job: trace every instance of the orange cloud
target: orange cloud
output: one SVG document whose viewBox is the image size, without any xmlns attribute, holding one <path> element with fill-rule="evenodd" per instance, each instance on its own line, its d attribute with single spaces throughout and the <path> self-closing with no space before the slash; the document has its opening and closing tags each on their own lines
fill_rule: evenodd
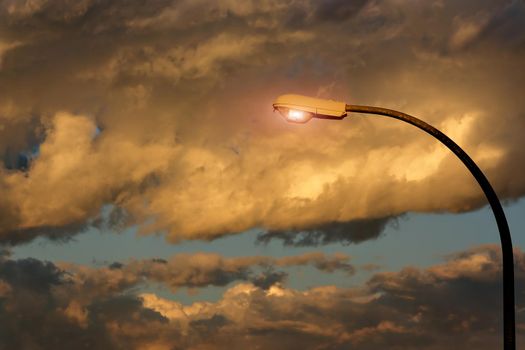
<svg viewBox="0 0 525 350">
<path fill-rule="evenodd" d="M 460 143 L 486 172 L 502 198 L 519 198 L 525 191 L 522 163 L 524 157 L 521 133 L 524 107 L 522 96 L 524 81 L 521 16 L 524 12 L 522 3 L 502 4 L 490 3 L 473 18 L 464 2 L 440 6 L 422 3 L 415 5 L 397 1 L 317 4 L 313 2 L 283 4 L 271 1 L 259 5 L 221 0 L 213 4 L 158 1 L 154 7 L 136 3 L 126 10 L 112 1 L 101 7 L 90 1 L 71 7 L 42 0 L 33 4 L 2 2 L 0 41 L 18 45 L 3 46 L 0 86 L 0 150 L 11 165 L 0 168 L 1 212 L 0 239 L 13 244 L 39 236 L 66 237 L 100 219 L 100 210 L 107 204 L 126 214 L 121 225 L 139 225 L 142 233 L 163 232 L 171 243 L 187 239 L 212 239 L 254 228 L 275 232 L 312 232 L 328 225 L 341 225 L 358 220 L 386 220 L 410 212 L 456 212 L 475 209 L 487 203 L 466 170 L 444 148 L 420 132 L 391 121 L 353 116 L 340 123 L 313 121 L 305 126 L 287 125 L 271 112 L 271 100 L 282 92 L 319 93 L 350 102 L 375 104 L 400 109 L 432 122 Z M 39 145 L 41 154 L 27 161 L 30 167 L 16 170 L 13 159 Z M 350 242 L 378 237 L 381 232 L 374 231 Z M 103 130 L 98 137 L 92 137 L 96 128 Z M 388 65 L 383 50 L 388 47 Z"/>
</svg>

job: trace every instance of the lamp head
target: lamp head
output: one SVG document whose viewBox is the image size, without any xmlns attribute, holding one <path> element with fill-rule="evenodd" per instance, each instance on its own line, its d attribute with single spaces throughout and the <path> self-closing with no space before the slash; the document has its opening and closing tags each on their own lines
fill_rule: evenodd
<svg viewBox="0 0 525 350">
<path fill-rule="evenodd" d="M 295 123 L 307 123 L 311 118 L 332 119 L 342 119 L 347 116 L 346 109 L 346 104 L 343 102 L 328 100 L 293 94 L 286 94 L 278 97 L 273 104 L 274 110 L 278 110 L 280 113 L 287 121 Z"/>
</svg>

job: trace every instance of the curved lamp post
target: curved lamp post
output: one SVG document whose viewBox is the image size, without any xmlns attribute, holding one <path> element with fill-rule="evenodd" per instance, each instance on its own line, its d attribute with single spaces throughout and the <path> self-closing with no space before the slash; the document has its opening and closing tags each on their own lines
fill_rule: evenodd
<svg viewBox="0 0 525 350">
<path fill-rule="evenodd" d="M 503 210 L 497 195 L 484 174 L 471 158 L 450 138 L 437 129 L 421 120 L 401 112 L 389 109 L 369 106 L 349 105 L 342 102 L 321 99 L 298 95 L 289 94 L 279 96 L 273 104 L 274 109 L 278 110 L 287 121 L 295 123 L 306 123 L 312 118 L 341 120 L 347 116 L 347 112 L 353 112 L 380 115 L 400 120 L 415 126 L 436 138 L 454 153 L 470 171 L 481 187 L 490 205 L 497 223 L 501 242 L 503 266 L 503 288 L 504 350 L 515 350 L 515 319 L 513 250 L 509 227 Z"/>
</svg>

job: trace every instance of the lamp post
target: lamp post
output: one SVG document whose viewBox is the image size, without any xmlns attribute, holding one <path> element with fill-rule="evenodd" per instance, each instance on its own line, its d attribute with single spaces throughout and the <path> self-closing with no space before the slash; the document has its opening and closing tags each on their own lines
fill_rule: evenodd
<svg viewBox="0 0 525 350">
<path fill-rule="evenodd" d="M 471 158 L 451 139 L 436 128 L 417 118 L 398 111 L 378 107 L 354 105 L 349 105 L 343 102 L 315 98 L 299 95 L 288 94 L 279 96 L 273 104 L 274 109 L 278 110 L 287 121 L 295 123 L 306 123 L 312 118 L 343 120 L 347 116 L 347 112 L 353 112 L 380 115 L 400 120 L 417 127 L 437 139 L 452 151 L 465 165 L 477 181 L 484 193 L 490 205 L 497 223 L 501 241 L 503 278 L 503 306 L 504 350 L 515 350 L 515 316 L 514 293 L 514 267 L 512 242 L 509 227 L 502 207 L 497 195 L 484 174 Z"/>
</svg>

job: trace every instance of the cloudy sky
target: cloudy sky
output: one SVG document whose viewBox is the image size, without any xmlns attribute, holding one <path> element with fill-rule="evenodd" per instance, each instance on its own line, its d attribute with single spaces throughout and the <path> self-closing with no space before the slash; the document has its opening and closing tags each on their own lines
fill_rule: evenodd
<svg viewBox="0 0 525 350">
<path fill-rule="evenodd" d="M 525 136 L 525 2 L 521 0 L 260 0 L 135 0 L 0 0 L 0 349 L 273 349 L 495 349 L 502 343 L 501 258 L 497 228 L 482 192 L 468 171 L 445 147 L 415 128 L 387 118 L 352 114 L 342 122 L 315 120 L 303 125 L 287 124 L 270 106 L 277 95 L 289 92 L 401 110 L 435 125 L 463 147 L 487 175 L 503 202 L 514 240 L 518 349 L 525 344 Z"/>
</svg>

